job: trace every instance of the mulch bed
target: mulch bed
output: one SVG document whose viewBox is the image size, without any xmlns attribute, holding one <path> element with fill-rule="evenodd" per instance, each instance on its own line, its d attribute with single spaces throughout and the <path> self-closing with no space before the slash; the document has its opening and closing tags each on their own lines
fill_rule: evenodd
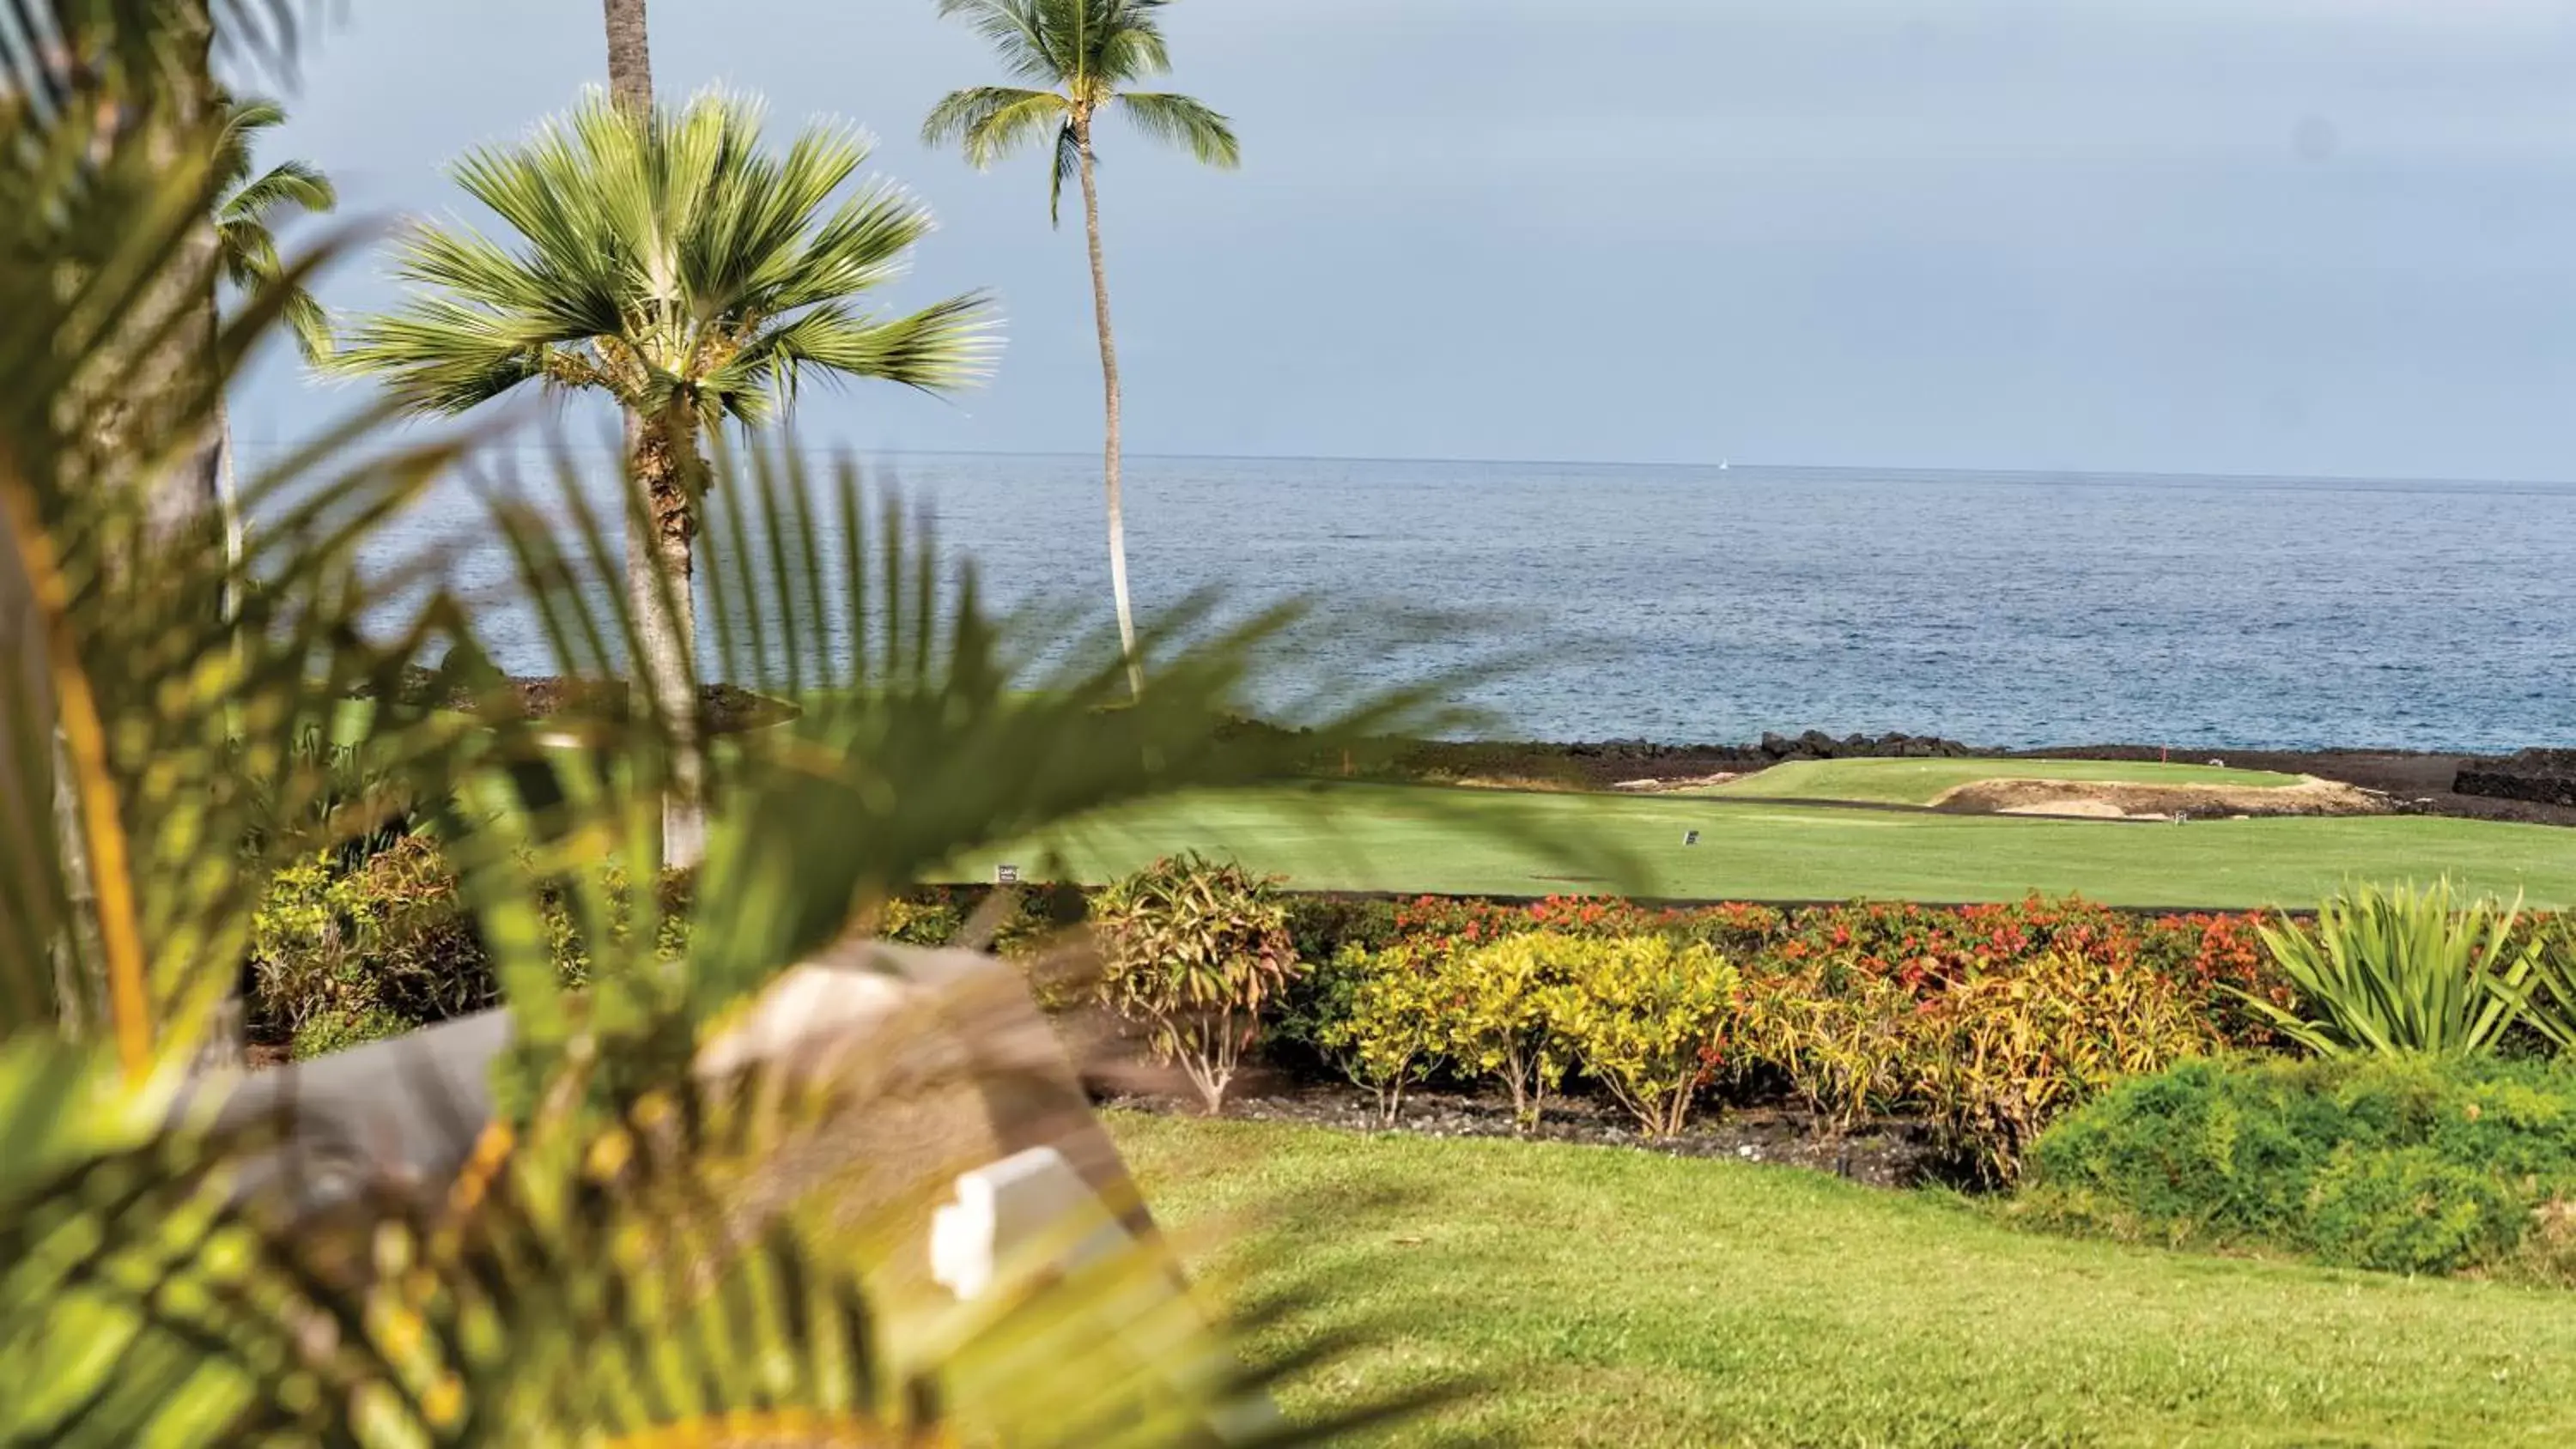
<svg viewBox="0 0 2576 1449">
<path fill-rule="evenodd" d="M 573 680 L 557 676 L 511 677 L 502 683 L 507 692 L 459 688 L 440 694 L 435 671 L 416 666 L 406 670 L 396 696 L 402 703 L 531 720 L 553 718 L 624 721 L 630 710 L 629 688 L 624 681 Z M 794 719 L 798 712 L 795 705 L 730 684 L 701 685 L 702 725 L 711 733 L 737 733 Z"/>
<path fill-rule="evenodd" d="M 1649 1151 L 1680 1157 L 1728 1159 L 1813 1169 L 1876 1187 L 1901 1188 L 1948 1181 L 1944 1162 L 1919 1124 L 1883 1119 L 1840 1139 L 1825 1131 L 1810 1113 L 1789 1104 L 1768 1104 L 1705 1112 L 1684 1135 L 1668 1140 L 1646 1139 L 1616 1106 L 1579 1097 L 1550 1101 L 1541 1124 L 1525 1132 L 1516 1127 L 1507 1096 L 1439 1091 L 1408 1092 L 1397 1132 L 1439 1138 L 1518 1138 Z M 1230 1092 L 1223 1117 L 1289 1123 L 1365 1133 L 1379 1133 L 1375 1101 L 1366 1091 L 1336 1085 L 1297 1084 L 1270 1078 Z M 1195 1097 L 1133 1092 L 1109 1094 L 1103 1104 L 1170 1115 L 1197 1115 L 1202 1108 Z"/>
</svg>

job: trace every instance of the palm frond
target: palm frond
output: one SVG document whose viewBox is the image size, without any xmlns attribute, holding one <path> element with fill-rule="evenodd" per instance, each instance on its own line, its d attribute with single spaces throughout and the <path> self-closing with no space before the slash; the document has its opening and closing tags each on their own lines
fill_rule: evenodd
<svg viewBox="0 0 2576 1449">
<path fill-rule="evenodd" d="M 1200 162 L 1229 170 L 1240 164 L 1239 146 L 1227 118 L 1188 96 L 1164 93 L 1122 92 L 1116 99 L 1117 106 L 1140 131 L 1155 139 L 1185 147 Z"/>
<path fill-rule="evenodd" d="M 1091 6 L 1101 12 L 1087 29 L 1092 67 L 1105 89 L 1169 72 L 1172 67 L 1156 13 L 1166 0 L 1091 0 Z"/>
<path fill-rule="evenodd" d="M 547 376 L 546 340 L 512 335 L 510 319 L 438 296 L 415 297 L 403 312 L 364 319 L 353 327 L 331 361 L 337 370 L 383 376 L 390 395 L 413 412 L 459 414 L 503 395 L 521 383 Z"/>
<path fill-rule="evenodd" d="M 1059 23 L 1064 7 L 1060 0 L 940 0 L 939 12 L 942 17 L 962 17 L 997 50 L 1008 70 L 1022 79 L 1045 84 L 1062 84 L 1079 73 L 1074 54 L 1065 46 L 1069 28 Z"/>
<path fill-rule="evenodd" d="M 322 215 L 337 208 L 337 189 L 327 177 L 305 162 L 290 160 L 278 164 L 229 195 L 218 214 L 225 220 L 261 220 L 278 211 L 300 211 Z"/>
<path fill-rule="evenodd" d="M 988 301 L 979 295 L 952 298 L 918 312 L 894 318 L 863 318 L 839 302 L 814 307 L 782 325 L 763 332 L 731 360 L 699 382 L 704 394 L 734 415 L 752 423 L 767 419 L 773 407 L 790 405 L 809 371 L 828 381 L 866 379 L 892 382 L 927 392 L 944 393 L 973 385 L 989 375 L 995 340 Z"/>
<path fill-rule="evenodd" d="M 1059 128 L 1053 152 L 1049 191 L 1049 217 L 1051 226 L 1061 226 L 1061 201 L 1064 189 L 1068 181 L 1078 181 L 1084 161 L 1080 137 L 1071 123 Z"/>
<path fill-rule="evenodd" d="M 0 12 L 0 92 L 24 98 L 34 119 L 49 124 L 65 116 L 76 96 L 111 91 L 137 97 L 163 88 L 176 72 L 198 70 L 209 50 L 231 62 L 234 70 L 284 79 L 294 76 L 306 29 L 298 14 L 322 14 L 324 0 L 208 0 L 192 6 L 165 0 L 15 0 Z"/>
<path fill-rule="evenodd" d="M 982 170 L 1043 133 L 1049 127 L 1061 128 L 1071 107 L 1063 96 L 1053 91 L 981 86 L 954 92 L 935 106 L 923 124 L 923 143 L 936 146 L 961 144 L 969 163 Z"/>
</svg>

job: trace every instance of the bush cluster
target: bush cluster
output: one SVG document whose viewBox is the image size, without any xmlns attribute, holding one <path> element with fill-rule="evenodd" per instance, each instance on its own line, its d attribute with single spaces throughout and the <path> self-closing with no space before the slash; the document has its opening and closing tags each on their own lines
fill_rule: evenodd
<svg viewBox="0 0 2576 1449">
<path fill-rule="evenodd" d="M 2182 1244 L 2264 1247 L 2312 1255 L 2331 1264 L 2413 1273 L 2482 1272 L 2564 1284 L 2576 1280 L 2576 1066 L 2545 1060 L 2418 1056 L 2289 1061 L 2203 1061 L 2119 1085 L 2051 1129 L 2036 1145 L 2031 1183 L 2014 1210 L 2032 1221 Z"/>
<path fill-rule="evenodd" d="M 1478 944 L 1400 943 L 1379 951 L 1348 945 L 1315 977 L 1297 1027 L 1344 1075 L 1376 1094 L 1382 1124 L 1395 1125 L 1407 1090 L 1438 1075 L 1496 1082 L 1510 1094 L 1518 1120 L 1534 1126 L 1571 1070 L 1598 1084 L 1633 1115 L 1648 1135 L 1671 1136 L 1684 1128 L 1696 1093 L 1715 1076 L 1740 1006 L 1736 969 L 1705 943 L 1654 935 L 1598 937 L 1539 931 L 1503 935 Z"/>
<path fill-rule="evenodd" d="M 1383 1121 L 1394 1122 L 1408 1088 L 1437 1077 L 1498 1085 L 1530 1123 L 1570 1076 L 1599 1086 L 1655 1137 L 1681 1132 L 1704 1089 L 1791 1090 L 1838 1129 L 1882 1113 L 1920 1116 L 1965 1170 L 1993 1182 L 2014 1178 L 2028 1144 L 2048 1122 L 2120 1078 L 2227 1047 L 2202 984 L 2140 965 L 2130 956 L 2055 945 L 2023 957 L 1966 956 L 1937 971 L 1888 963 L 1791 939 L 1735 958 L 1685 932 L 1591 936 L 1554 929 L 1417 937 L 1377 950 L 1348 946 L 1312 981 L 1296 1028 L 1351 1080 L 1376 1092 Z"/>
<path fill-rule="evenodd" d="M 2189 1054 L 2269 1041 L 2249 1001 L 2289 1001 L 2267 972 L 2252 919 L 2234 915 L 2143 918 L 2068 899 L 1956 908 L 1871 903 L 1789 910 L 1741 904 L 1676 909 L 1587 896 L 1521 903 L 1292 897 L 1230 865 L 1183 858 L 1098 891 L 1032 886 L 996 909 L 988 887 L 925 887 L 881 906 L 875 928 L 889 939 L 939 946 L 973 933 L 1006 956 L 1027 957 L 1083 922 L 1097 927 L 1106 972 L 1092 998 L 1127 1016 L 1215 1102 L 1265 1029 L 1378 1093 L 1382 1117 L 1393 1122 L 1409 1089 L 1434 1079 L 1496 1085 L 1532 1123 L 1569 1081 L 1621 1102 L 1649 1135 L 1682 1131 L 1695 1106 L 1720 1095 L 1794 1094 L 1839 1129 L 1885 1113 L 1919 1117 L 1976 1176 L 2009 1181 L 2038 1130 L 2122 1072 L 2149 1071 Z M 262 914 L 253 961 L 263 1015 L 307 1054 L 478 1008 L 493 1000 L 491 969 L 432 846 L 407 840 L 351 869 L 325 858 L 280 877 Z M 549 944 L 566 979 L 584 979 L 590 958 L 566 911 L 548 908 Z M 685 945 L 685 883 L 665 881 L 664 953 Z"/>
</svg>

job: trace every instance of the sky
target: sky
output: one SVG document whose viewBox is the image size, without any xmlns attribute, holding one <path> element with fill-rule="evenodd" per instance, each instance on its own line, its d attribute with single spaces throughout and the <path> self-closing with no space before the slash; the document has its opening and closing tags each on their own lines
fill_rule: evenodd
<svg viewBox="0 0 2576 1449">
<path fill-rule="evenodd" d="M 1177 88 L 1231 115 L 1244 142 L 1243 170 L 1217 173 L 1115 126 L 1103 133 L 1102 208 L 1134 453 L 1519 459 L 2520 479 L 2576 479 L 2576 3 L 2525 0 L 1181 0 L 1166 12 Z M 1005 79 L 976 36 L 925 0 L 652 0 L 653 69 L 665 99 L 716 83 L 766 95 L 778 139 L 813 114 L 854 119 L 881 138 L 871 168 L 915 191 L 941 219 L 888 307 L 985 287 L 1001 299 L 1008 346 L 988 386 L 950 402 L 878 385 L 806 396 L 799 441 L 882 451 L 1080 452 L 1098 447 L 1099 386 L 1080 228 L 1048 229 L 1044 159 L 1032 153 L 982 174 L 916 140 L 920 117 L 949 88 Z M 507 142 L 605 76 L 598 0 L 358 0 L 311 49 L 270 155 L 310 158 L 341 182 L 346 211 L 379 225 L 465 205 L 440 168 L 471 145 Z M 277 357 L 236 402 L 247 443 L 294 437 L 357 401 L 351 384 L 314 385 Z M 334 308 L 372 310 L 393 299 L 378 256 L 359 255 L 322 288 Z"/>
</svg>

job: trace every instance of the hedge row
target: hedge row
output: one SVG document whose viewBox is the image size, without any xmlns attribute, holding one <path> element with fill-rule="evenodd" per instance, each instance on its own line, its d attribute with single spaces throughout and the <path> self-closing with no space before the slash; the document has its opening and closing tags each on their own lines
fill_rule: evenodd
<svg viewBox="0 0 2576 1449">
<path fill-rule="evenodd" d="M 1630 1105 L 1648 1132 L 1677 1131 L 1709 1094 L 1795 1095 L 1838 1128 L 1884 1113 L 1920 1115 L 1983 1176 L 2009 1179 L 2038 1128 L 2118 1073 L 2152 1069 L 2178 1053 L 2267 1042 L 2229 987 L 2272 993 L 2251 919 L 2232 915 L 2141 917 L 2073 900 L 1958 907 L 1868 903 L 1788 910 L 1750 904 L 1671 909 L 1589 896 L 1517 904 L 1430 897 L 1403 901 L 1284 895 L 1275 904 L 1293 954 L 1285 991 L 1266 994 L 1247 1019 L 1271 1037 L 1383 1091 L 1391 1117 L 1407 1084 L 1438 1079 L 1503 1087 L 1534 1117 L 1565 1083 L 1595 1087 Z M 257 1017 L 302 1057 L 486 1006 L 496 993 L 483 947 L 433 846 L 408 840 L 348 871 L 321 857 L 280 877 L 258 919 L 253 958 Z M 1038 885 L 999 919 L 991 945 L 1006 956 L 1029 955 L 1089 919 L 1102 893 Z M 889 938 L 925 945 L 953 941 L 986 904 L 989 887 L 924 888 L 886 906 L 876 926 Z M 550 912 L 550 944 L 568 980 L 587 973 L 587 952 L 565 913 Z M 666 950 L 680 949 L 686 927 L 684 887 L 666 882 Z M 1525 1043 L 1500 1042 L 1495 1021 L 1509 1019 Z M 1132 935 L 1136 911 L 1113 912 Z"/>
<path fill-rule="evenodd" d="M 2266 973 L 2253 918 L 2236 914 L 2140 916 L 2071 899 L 1953 907 L 1874 903 L 1788 909 L 1742 904 L 1667 909 L 1600 897 L 1560 897 L 1529 904 L 1430 896 L 1400 900 L 1293 894 L 1284 897 L 1289 933 L 1304 964 L 1327 963 L 1348 946 L 1377 952 L 1400 943 L 1458 945 L 1540 930 L 1591 938 L 1651 935 L 1704 943 L 1739 961 L 1814 971 L 1831 987 L 1852 976 L 1887 977 L 1917 992 L 2010 962 L 2064 952 L 2118 971 L 2134 967 L 2193 983 L 2229 1036 L 2260 1040 L 2259 1029 L 2212 987 L 2234 984 L 2282 995 Z M 374 1008 L 404 1022 L 435 1021 L 491 1004 L 495 991 L 484 948 L 433 845 L 413 837 L 348 869 L 323 855 L 278 877 L 255 923 L 254 999 L 272 1031 L 290 1031 L 309 1020 Z M 1006 957 L 1030 954 L 1088 919 L 1094 892 L 1063 884 L 1022 887 L 1017 905 L 999 921 L 991 946 Z M 985 886 L 924 887 L 887 906 L 877 926 L 882 935 L 912 944 L 946 945 L 974 918 L 994 888 Z M 558 912 L 552 942 L 568 973 L 585 968 L 581 943 Z M 662 883 L 672 931 L 685 931 L 686 882 Z"/>
<path fill-rule="evenodd" d="M 1382 1121 L 1394 1125 L 1408 1089 L 1435 1080 L 1495 1085 L 1531 1123 L 1569 1080 L 1591 1084 L 1630 1110 L 1647 1136 L 1677 1134 L 1706 1101 L 1794 1094 L 1834 1131 L 1886 1114 L 1919 1118 L 1962 1172 L 1990 1183 L 2013 1181 L 2029 1144 L 2050 1121 L 2123 1077 L 2242 1044 L 2247 1038 L 2219 977 L 2146 965 L 2130 936 L 2064 923 L 2085 910 L 2032 905 L 1926 928 L 1910 955 L 1880 956 L 1847 921 L 1886 925 L 1872 907 L 1828 911 L 1806 931 L 1773 930 L 1726 947 L 1692 932 L 1580 933 L 1554 929 L 1410 937 L 1380 949 L 1350 944 L 1310 977 L 1286 1030 L 1379 1100 Z M 1988 951 L 1997 938 L 2018 944 L 2011 955 Z M 1956 946 L 1962 923 L 1982 947 Z"/>
</svg>

